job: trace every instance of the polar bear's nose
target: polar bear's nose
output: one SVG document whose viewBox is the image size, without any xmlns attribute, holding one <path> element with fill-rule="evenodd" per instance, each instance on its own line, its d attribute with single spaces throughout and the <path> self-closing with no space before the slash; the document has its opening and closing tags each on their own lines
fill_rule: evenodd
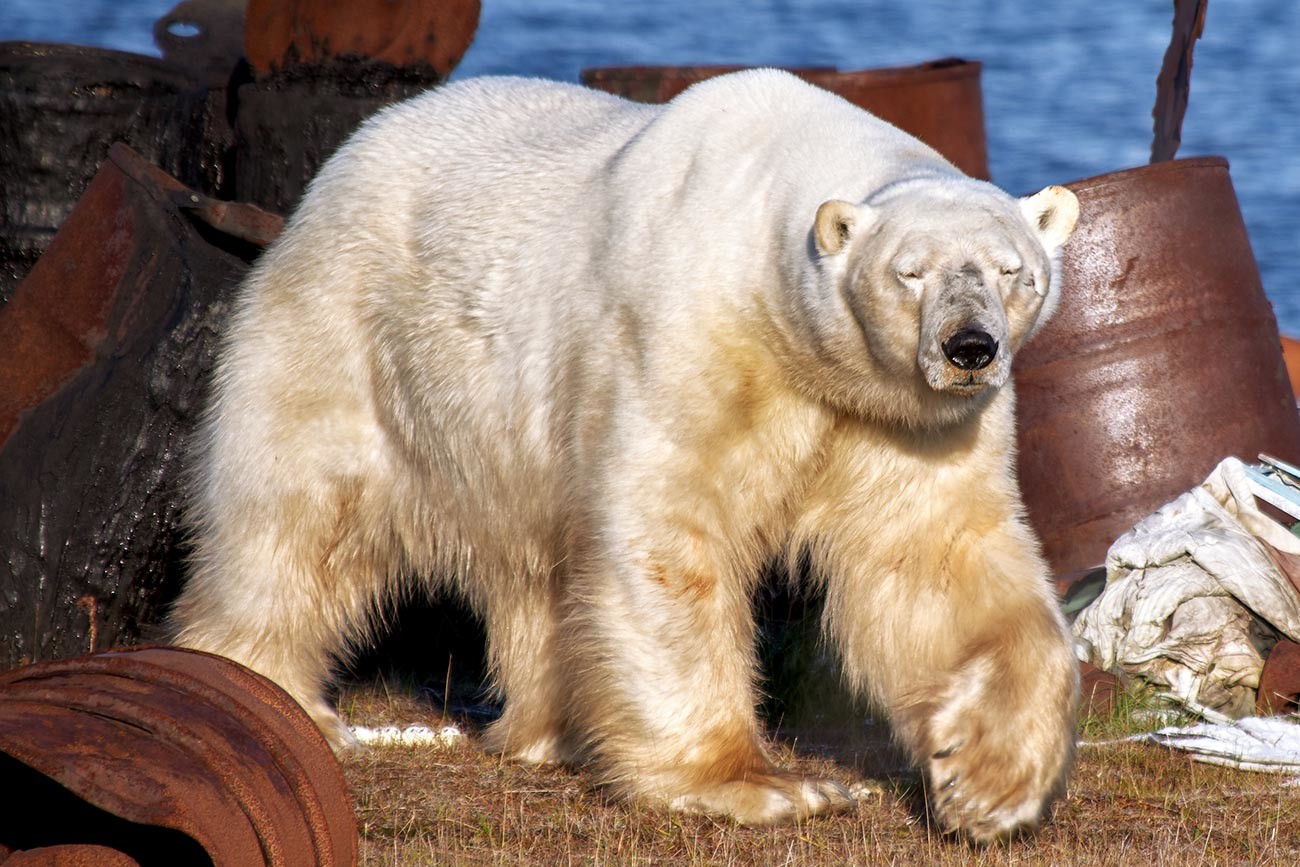
<svg viewBox="0 0 1300 867">
<path fill-rule="evenodd" d="M 943 353 L 952 364 L 963 370 L 976 370 L 983 369 L 991 363 L 998 350 L 998 343 L 986 331 L 975 329 L 965 329 L 958 332 L 943 342 L 942 347 Z"/>
</svg>

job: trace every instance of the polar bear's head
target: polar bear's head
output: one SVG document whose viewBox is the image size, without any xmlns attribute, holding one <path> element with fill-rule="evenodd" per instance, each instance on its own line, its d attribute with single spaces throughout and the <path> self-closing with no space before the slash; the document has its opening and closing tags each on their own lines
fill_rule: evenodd
<svg viewBox="0 0 1300 867">
<path fill-rule="evenodd" d="M 1055 185 L 1018 201 L 984 182 L 914 181 L 900 183 L 861 204 L 829 199 L 817 209 L 811 234 L 821 291 L 840 300 L 869 359 L 862 372 L 878 385 L 882 376 L 893 388 L 870 388 L 877 400 L 883 397 L 913 421 L 919 411 L 937 422 L 961 414 L 974 397 L 997 389 L 1008 381 L 1015 352 L 1052 313 L 1059 294 L 1059 252 L 1073 231 L 1079 212 L 1078 200 L 1070 190 Z"/>
</svg>

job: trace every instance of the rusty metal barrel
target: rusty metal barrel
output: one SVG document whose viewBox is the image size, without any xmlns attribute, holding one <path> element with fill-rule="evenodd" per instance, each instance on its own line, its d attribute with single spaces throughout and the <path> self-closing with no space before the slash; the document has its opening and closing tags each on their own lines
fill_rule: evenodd
<svg viewBox="0 0 1300 867">
<path fill-rule="evenodd" d="M 340 768 L 320 732 L 296 703 L 270 681 L 223 657 L 172 648 L 142 647 L 22 667 L 0 674 L 0 768 L 11 796 L 0 820 L 0 854 L 62 847 L 107 849 L 140 864 L 291 865 L 346 865 L 356 863 L 356 821 Z M 84 863 L 117 863 L 100 859 Z"/>
<path fill-rule="evenodd" d="M 989 178 L 980 75 L 982 67 L 979 62 L 948 58 L 913 66 L 840 72 L 833 68 L 788 68 L 789 72 L 841 96 L 928 143 L 971 177 Z M 583 84 L 643 102 L 665 102 L 690 85 L 714 76 L 743 69 L 739 66 L 623 66 L 584 69 L 581 74 Z"/>
<path fill-rule="evenodd" d="M 1060 576 L 1102 562 L 1110 543 L 1140 519 L 1203 480 L 1221 459 L 1232 454 L 1251 461 L 1262 451 L 1293 461 L 1300 459 L 1300 421 L 1284 363 L 1275 317 L 1267 300 L 1224 158 L 1207 157 L 1170 161 L 1081 180 L 1068 185 L 1080 198 L 1081 214 L 1077 231 L 1064 250 L 1062 300 L 1054 317 L 1017 357 L 1015 375 L 1019 405 L 1019 474 L 1030 516 L 1054 571 Z"/>
</svg>

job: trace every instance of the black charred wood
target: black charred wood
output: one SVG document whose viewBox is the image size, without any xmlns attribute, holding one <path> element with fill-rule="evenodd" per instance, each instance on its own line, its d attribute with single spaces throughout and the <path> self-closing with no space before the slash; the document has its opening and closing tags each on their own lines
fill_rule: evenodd
<svg viewBox="0 0 1300 867">
<path fill-rule="evenodd" d="M 236 88 L 234 198 L 284 215 L 292 210 L 323 163 L 365 119 L 383 107 L 419 94 L 445 79 L 433 66 L 397 66 L 378 60 L 344 57 L 325 63 L 292 66 L 254 78 L 245 66 L 243 80 L 231 86 Z"/>
<path fill-rule="evenodd" d="M 123 142 L 188 185 L 207 193 L 218 194 L 224 181 L 226 152 L 230 137 L 224 88 L 209 88 L 188 73 L 157 58 L 97 48 L 17 42 L 0 43 L 0 211 L 0 305 L 7 301 L 73 208 L 115 142 Z"/>
<path fill-rule="evenodd" d="M 176 181 L 124 146 L 118 144 L 45 254 L 0 313 L 0 344 L 7 354 L 0 368 L 0 548 L 6 555 L 0 566 L 0 668 L 138 641 L 157 622 L 178 581 L 183 563 L 180 482 L 187 440 L 199 412 L 230 295 L 265 241 L 278 232 L 279 219 L 248 206 L 214 202 Z"/>
</svg>

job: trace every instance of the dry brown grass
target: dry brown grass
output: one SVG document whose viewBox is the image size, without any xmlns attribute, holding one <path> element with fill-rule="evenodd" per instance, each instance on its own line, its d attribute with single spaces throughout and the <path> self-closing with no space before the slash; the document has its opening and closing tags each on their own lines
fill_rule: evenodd
<svg viewBox="0 0 1300 867">
<path fill-rule="evenodd" d="M 864 779 L 879 786 L 850 813 L 777 829 L 749 829 L 702 817 L 670 815 L 603 800 L 582 771 L 518 766 L 483 753 L 472 741 L 454 748 L 373 748 L 345 757 L 344 768 L 356 805 L 364 865 L 474 864 L 645 865 L 921 864 L 946 865 L 1291 865 L 1300 860 L 1300 786 L 1285 787 L 1279 777 L 1214 768 L 1153 746 L 1125 742 L 1083 748 L 1067 797 L 1037 836 L 981 850 L 928 829 L 918 777 L 902 769 L 889 751 L 840 756 L 840 761 L 783 747 L 785 762 L 850 783 Z M 405 692 L 380 685 L 345 689 L 342 706 L 354 722 L 438 722 L 438 710 Z M 1086 721 L 1086 736 L 1107 739 L 1144 726 L 1127 702 L 1111 716 Z"/>
</svg>

